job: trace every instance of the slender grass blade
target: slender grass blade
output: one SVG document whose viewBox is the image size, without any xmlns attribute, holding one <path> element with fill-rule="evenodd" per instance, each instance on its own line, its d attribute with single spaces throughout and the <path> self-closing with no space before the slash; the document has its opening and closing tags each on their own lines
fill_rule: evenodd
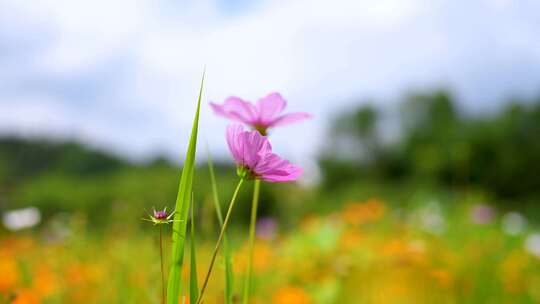
<svg viewBox="0 0 540 304">
<path fill-rule="evenodd" d="M 194 201 L 192 198 L 191 207 L 191 216 L 190 239 L 190 250 L 191 248 L 190 255 L 190 303 L 196 303 L 198 296 L 198 280 L 197 269 L 196 254 L 195 223 L 195 214 L 194 210 L 195 208 Z"/>
<path fill-rule="evenodd" d="M 181 278 L 183 263 L 187 224 L 188 211 L 190 203 L 190 198 L 192 191 L 193 178 L 195 163 L 195 156 L 197 140 L 200 107 L 205 75 L 203 72 L 198 98 L 196 111 L 194 119 L 189 143 L 183 169 L 181 175 L 175 208 L 176 212 L 174 218 L 172 237 L 172 249 L 171 262 L 167 290 L 167 304 L 179 304 L 180 290 L 182 285 Z"/>
</svg>

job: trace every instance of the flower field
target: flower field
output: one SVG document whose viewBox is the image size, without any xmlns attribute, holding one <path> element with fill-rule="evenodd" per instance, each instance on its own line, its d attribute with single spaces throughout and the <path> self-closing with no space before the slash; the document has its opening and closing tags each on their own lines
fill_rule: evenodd
<svg viewBox="0 0 540 304">
<path fill-rule="evenodd" d="M 536 108 L 524 113 L 521 124 L 498 135 L 487 146 L 484 137 L 470 136 L 463 122 L 460 142 L 449 145 L 437 132 L 457 132 L 459 123 L 450 119 L 443 125 L 427 116 L 433 126 L 425 130 L 419 123 L 401 143 L 385 146 L 372 134 L 374 111 L 363 109 L 337 122 L 336 146 L 330 146 L 331 154 L 348 151 L 347 147 L 339 148 L 340 136 L 351 144 L 357 140 L 373 151 L 371 161 L 322 156 L 319 163 L 323 179 L 312 184 L 302 183 L 317 175 L 277 154 L 272 135 L 272 129 L 313 118 L 306 112 L 284 112 L 287 102 L 278 92 L 270 93 L 253 103 L 236 97 L 228 97 L 222 104 L 210 103 L 215 113 L 233 122 L 225 128 L 225 141 L 233 161 L 214 165 L 211 155 L 207 154 L 206 167 L 197 162 L 197 147 L 204 74 L 180 177 L 176 179 L 178 169 L 163 159 L 147 164 L 137 164 L 97 151 L 87 150 L 72 144 L 47 144 L 7 140 L 4 146 L 12 152 L 4 155 L 12 167 L 2 175 L 6 185 L 13 184 L 17 187 L 3 190 L 20 208 L 1 212 L 4 229 L 0 231 L 0 301 L 11 304 L 64 303 L 136 303 L 187 304 L 218 303 L 323 304 L 340 303 L 540 303 L 540 235 L 537 231 L 537 180 L 533 178 L 519 183 L 511 178 L 535 162 L 535 153 L 529 153 L 526 158 L 515 158 L 517 150 L 494 149 L 501 152 L 491 161 L 507 164 L 500 171 L 484 160 L 499 143 L 520 136 L 529 137 L 529 124 L 535 122 Z M 442 94 L 424 100 L 426 108 L 442 109 L 445 118 L 451 103 Z M 145 214 L 140 215 L 156 202 L 169 202 Z M 170 202 L 176 191 L 176 199 L 173 209 Z M 530 150 L 540 148 L 531 142 Z M 496 120 L 487 126 L 499 126 Z"/>
<path fill-rule="evenodd" d="M 531 227 L 518 212 L 502 213 L 489 206 L 464 204 L 449 210 L 434 202 L 424 204 L 416 208 L 402 210 L 376 198 L 365 201 L 347 202 L 338 210 L 329 214 L 308 214 L 298 219 L 298 224 L 290 229 L 281 229 L 277 223 L 260 226 L 255 245 L 253 303 L 293 304 L 315 303 L 538 303 L 540 299 L 540 235 L 532 233 Z M 3 235 L 0 241 L 0 293 L 3 303 L 160 303 L 159 253 L 156 234 L 112 230 L 100 237 L 87 232 L 84 220 L 75 217 L 69 220 L 69 233 L 61 238 L 50 232 Z M 235 299 L 239 300 L 246 265 L 247 245 L 243 235 L 233 235 L 234 255 Z M 220 257 L 208 289 L 206 303 L 223 303 L 223 262 Z M 205 269 L 210 257 L 213 240 L 199 240 L 199 269 Z"/>
<path fill-rule="evenodd" d="M 221 0 L 189 1 L 38 1 L 0 0 L 0 304 L 540 304 L 540 0 L 426 1 L 411 0 L 263 1 Z"/>
</svg>

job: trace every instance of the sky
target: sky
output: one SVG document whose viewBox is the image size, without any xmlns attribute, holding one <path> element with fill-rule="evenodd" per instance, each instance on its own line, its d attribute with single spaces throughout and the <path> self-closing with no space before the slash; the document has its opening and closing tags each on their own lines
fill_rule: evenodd
<svg viewBox="0 0 540 304">
<path fill-rule="evenodd" d="M 324 145 L 329 123 L 337 114 L 366 99 L 376 100 L 379 107 L 393 106 L 403 94 L 413 90 L 443 87 L 451 89 L 469 111 L 487 111 L 499 108 L 504 98 L 517 95 L 526 97 L 540 95 L 540 2 L 536 0 L 478 0 L 474 1 L 400 0 L 290 0 L 286 1 L 164 0 L 97 0 L 93 1 L 49 0 L 34 1 L 2 0 L 0 4 L 0 134 L 76 139 L 135 159 L 146 159 L 161 153 L 179 161 L 185 153 L 192 122 L 201 74 L 205 65 L 207 74 L 201 120 L 199 155 L 204 158 L 208 149 L 219 158 L 228 158 L 224 135 L 226 120 L 214 116 L 207 105 L 209 101 L 220 102 L 232 94 L 252 101 L 278 90 L 288 101 L 288 111 L 308 111 L 315 116 L 312 120 L 275 130 L 271 138 L 275 151 L 308 168 L 313 167 L 318 153 Z"/>
</svg>

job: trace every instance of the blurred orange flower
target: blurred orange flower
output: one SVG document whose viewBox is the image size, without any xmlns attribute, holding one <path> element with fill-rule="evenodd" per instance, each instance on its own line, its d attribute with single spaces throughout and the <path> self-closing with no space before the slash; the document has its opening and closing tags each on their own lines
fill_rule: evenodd
<svg viewBox="0 0 540 304">
<path fill-rule="evenodd" d="M 79 263 L 73 263 L 69 265 L 68 265 L 65 270 L 65 278 L 68 284 L 71 285 L 76 285 L 83 284 L 85 280 L 86 269 L 83 264 Z"/>
<path fill-rule="evenodd" d="M 383 202 L 377 199 L 371 199 L 365 202 L 354 202 L 346 204 L 344 209 L 342 213 L 342 217 L 345 222 L 350 224 L 357 225 L 376 221 L 383 217 L 385 213 L 386 208 Z"/>
<path fill-rule="evenodd" d="M 30 289 L 23 289 L 18 292 L 12 304 L 37 304 L 41 303 L 41 300 L 39 296 L 37 291 Z"/>
<path fill-rule="evenodd" d="M 359 231 L 355 230 L 350 229 L 352 230 L 345 230 L 341 236 L 340 243 L 344 250 L 350 250 L 358 247 L 364 236 L 363 236 Z"/>
<path fill-rule="evenodd" d="M 273 260 L 274 253 L 270 244 L 267 240 L 259 239 L 255 241 L 254 249 L 253 264 L 253 268 L 256 273 L 261 273 L 267 271 L 270 267 Z M 248 250 L 247 246 L 240 251 L 235 259 L 235 270 L 238 274 L 246 270 L 247 264 L 247 251 Z"/>
<path fill-rule="evenodd" d="M 0 256 L 0 293 L 5 293 L 14 288 L 19 280 L 19 274 L 17 264 L 15 260 L 7 257 Z"/>
<path fill-rule="evenodd" d="M 291 286 L 287 286 L 280 289 L 273 295 L 272 300 L 272 304 L 306 304 L 311 303 L 309 296 L 304 290 L 298 287 Z"/>
<path fill-rule="evenodd" d="M 425 249 L 420 245 L 413 242 L 408 242 L 401 239 L 391 239 L 383 244 L 381 250 L 382 256 L 395 259 L 400 262 L 405 262 L 419 264 L 424 264 L 428 261 L 426 261 Z"/>
<path fill-rule="evenodd" d="M 444 269 L 434 269 L 429 273 L 431 277 L 435 279 L 438 284 L 442 287 L 450 287 L 453 283 L 454 279 L 452 273 Z"/>
<path fill-rule="evenodd" d="M 52 295 L 58 291 L 59 287 L 58 280 L 55 274 L 48 267 L 44 266 L 39 266 L 37 270 L 36 270 L 34 282 L 33 284 L 35 289 L 41 296 L 46 297 Z"/>
</svg>

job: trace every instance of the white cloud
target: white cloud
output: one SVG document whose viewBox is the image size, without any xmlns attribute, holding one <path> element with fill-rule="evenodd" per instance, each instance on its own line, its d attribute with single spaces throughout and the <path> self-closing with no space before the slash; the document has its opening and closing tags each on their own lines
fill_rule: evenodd
<svg viewBox="0 0 540 304">
<path fill-rule="evenodd" d="M 62 133 L 62 130 L 69 130 L 73 121 L 70 121 L 70 115 L 67 109 L 60 104 L 57 101 L 45 96 L 17 96 L 9 100 L 9 107 L 2 107 L 2 111 L 0 111 L 0 128 L 5 129 L 10 128 L 19 134 L 26 135 L 39 132 L 43 132 Z"/>
<path fill-rule="evenodd" d="M 18 60 L 0 60 L 0 106 L 1 129 L 6 130 L 30 129 L 39 122 L 39 132 L 63 132 L 140 156 L 162 149 L 174 155 L 182 154 L 189 131 L 202 67 L 207 66 L 208 75 L 204 100 L 222 100 L 232 93 L 253 100 L 276 89 L 289 99 L 290 110 L 307 110 L 315 114 L 315 120 L 275 131 L 273 138 L 275 148 L 297 161 L 311 162 L 324 137 L 324 130 L 331 115 L 359 97 L 373 96 L 388 100 L 411 87 L 423 87 L 447 82 L 469 100 L 482 96 L 490 100 L 515 92 L 535 93 L 540 73 L 524 70 L 525 65 L 540 72 L 540 56 L 537 35 L 539 13 L 530 13 L 540 6 L 529 2 L 487 1 L 482 4 L 472 4 L 468 1 L 442 2 L 423 0 L 382 0 L 338 1 L 306 0 L 261 2 L 238 14 L 228 15 L 213 1 L 187 1 L 177 4 L 166 1 L 52 1 L 30 2 L 7 0 L 0 3 L 0 36 L 13 48 L 22 41 L 37 41 L 34 52 L 9 55 Z M 224 153 L 223 128 L 226 122 L 213 116 L 204 106 L 201 133 L 216 153 Z M 71 85 L 71 80 L 88 83 L 93 99 L 82 102 L 88 91 L 74 92 L 67 96 L 61 92 Z M 508 79 L 525 79 L 513 82 Z"/>
</svg>

